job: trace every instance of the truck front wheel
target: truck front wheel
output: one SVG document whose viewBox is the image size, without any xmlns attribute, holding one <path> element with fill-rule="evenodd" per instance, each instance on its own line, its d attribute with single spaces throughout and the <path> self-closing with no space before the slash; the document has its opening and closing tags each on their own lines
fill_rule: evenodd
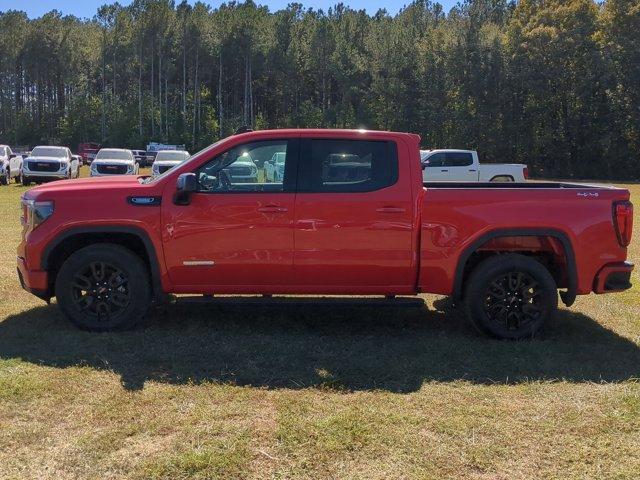
<svg viewBox="0 0 640 480">
<path fill-rule="evenodd" d="M 554 314 L 557 308 L 557 287 L 553 278 L 547 269 L 535 259 L 517 254 L 505 254 L 492 256 L 480 263 L 472 272 L 467 283 L 465 295 L 465 303 L 468 315 L 474 324 L 480 331 L 498 338 L 515 340 L 533 337 Z"/>
<path fill-rule="evenodd" d="M 113 331 L 133 328 L 146 313 L 150 304 L 151 294 L 148 270 L 140 258 L 122 246 L 110 244 L 97 244 L 80 249 L 69 257 L 63 264 L 57 276 L 55 284 L 55 292 L 59 306 L 65 315 L 79 328 L 94 331 Z"/>
</svg>

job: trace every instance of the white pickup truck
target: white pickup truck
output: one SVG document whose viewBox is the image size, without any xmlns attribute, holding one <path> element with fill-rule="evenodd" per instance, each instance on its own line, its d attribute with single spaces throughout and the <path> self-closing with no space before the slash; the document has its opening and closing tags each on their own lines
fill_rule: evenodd
<svg viewBox="0 0 640 480">
<path fill-rule="evenodd" d="M 528 165 L 520 164 L 480 164 L 477 152 L 469 150 L 438 149 L 440 150 L 420 150 L 423 175 L 423 181 L 430 182 L 448 181 L 453 182 L 524 182 L 528 177 Z"/>
</svg>

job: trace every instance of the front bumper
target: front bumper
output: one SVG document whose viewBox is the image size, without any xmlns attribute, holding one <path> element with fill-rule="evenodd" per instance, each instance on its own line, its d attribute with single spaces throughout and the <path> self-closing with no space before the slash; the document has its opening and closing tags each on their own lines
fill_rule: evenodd
<svg viewBox="0 0 640 480">
<path fill-rule="evenodd" d="M 115 173 L 101 173 L 95 170 L 91 169 L 90 172 L 90 177 L 95 177 L 114 176 L 135 175 L 135 171 L 130 173 L 128 171 L 123 173 L 113 172 Z"/>
<path fill-rule="evenodd" d="M 55 171 L 56 172 L 35 171 L 29 170 L 23 167 L 22 174 L 25 178 L 32 180 L 60 180 L 68 178 L 68 169 Z"/>
<path fill-rule="evenodd" d="M 598 273 L 594 281 L 594 292 L 598 294 L 618 292 L 626 290 L 632 287 L 630 280 L 631 274 L 634 268 L 634 264 L 630 262 L 621 262 L 605 265 Z"/>
<path fill-rule="evenodd" d="M 17 272 L 21 286 L 25 290 L 34 295 L 46 301 L 49 301 L 51 297 L 49 293 L 48 274 L 46 271 L 40 271 L 28 270 L 24 258 L 20 257 L 17 257 Z"/>
</svg>

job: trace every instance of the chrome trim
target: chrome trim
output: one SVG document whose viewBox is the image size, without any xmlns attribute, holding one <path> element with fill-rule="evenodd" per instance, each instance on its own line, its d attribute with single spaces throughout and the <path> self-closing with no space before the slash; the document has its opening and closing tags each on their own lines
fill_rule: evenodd
<svg viewBox="0 0 640 480">
<path fill-rule="evenodd" d="M 215 265 L 215 261 L 205 260 L 196 260 L 192 261 L 184 261 L 181 263 L 185 266 L 211 266 Z"/>
</svg>

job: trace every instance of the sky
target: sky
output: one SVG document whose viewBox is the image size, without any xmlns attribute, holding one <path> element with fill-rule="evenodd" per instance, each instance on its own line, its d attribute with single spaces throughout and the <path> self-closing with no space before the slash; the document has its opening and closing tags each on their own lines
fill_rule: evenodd
<svg viewBox="0 0 640 480">
<path fill-rule="evenodd" d="M 99 6 L 109 3 L 113 3 L 113 0 L 0 0 L 0 11 L 15 9 L 24 11 L 32 18 L 38 17 L 51 10 L 56 9 L 65 14 L 71 14 L 83 18 L 90 18 L 94 16 Z M 344 4 L 356 9 L 366 9 L 371 15 L 381 8 L 386 8 L 389 13 L 394 14 L 411 0 L 343 0 Z M 336 4 L 339 0 L 296 0 L 306 7 L 321 8 L 326 11 L 329 7 Z M 268 5 L 271 11 L 279 10 L 285 7 L 294 0 L 255 0 L 257 4 Z M 437 0 L 444 6 L 446 11 L 456 4 L 458 0 Z M 214 7 L 219 5 L 223 1 L 217 0 L 203 0 Z M 119 0 L 122 5 L 130 4 L 130 0 Z M 196 3 L 190 0 L 189 3 Z"/>
</svg>

